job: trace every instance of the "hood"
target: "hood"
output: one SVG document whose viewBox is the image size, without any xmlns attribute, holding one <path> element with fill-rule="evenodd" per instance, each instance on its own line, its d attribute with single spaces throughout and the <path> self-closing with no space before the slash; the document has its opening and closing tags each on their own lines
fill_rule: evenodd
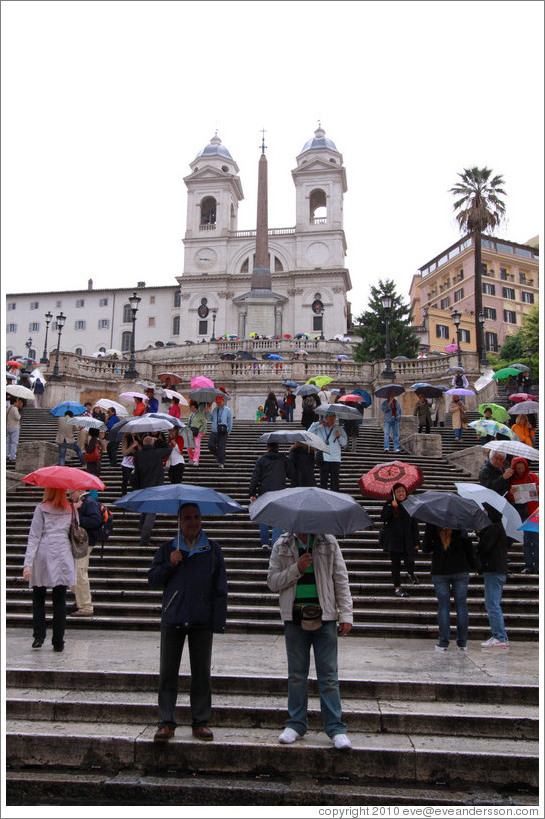
<svg viewBox="0 0 545 819">
<path fill-rule="evenodd" d="M 512 479 L 518 482 L 527 482 L 529 473 L 529 467 L 528 463 L 525 458 L 521 457 L 513 458 L 511 465 L 514 471 L 518 463 L 523 464 L 524 468 L 524 473 L 521 477 L 515 473 Z"/>
</svg>

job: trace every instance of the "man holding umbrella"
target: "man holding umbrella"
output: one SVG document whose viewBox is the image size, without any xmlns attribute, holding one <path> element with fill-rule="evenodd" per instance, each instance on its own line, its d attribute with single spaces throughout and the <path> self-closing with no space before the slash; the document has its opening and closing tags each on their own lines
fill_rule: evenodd
<svg viewBox="0 0 545 819">
<path fill-rule="evenodd" d="M 310 427 L 308 431 L 317 435 L 329 446 L 329 452 L 323 452 L 323 460 L 319 463 L 320 469 L 320 485 L 321 489 L 327 489 L 329 480 L 331 490 L 338 492 L 340 487 L 341 447 L 346 446 L 348 441 L 345 430 L 337 423 L 337 416 L 334 410 L 328 410 L 322 420 L 314 422 Z"/>
<path fill-rule="evenodd" d="M 381 407 L 384 418 L 384 451 L 389 451 L 390 443 L 390 430 L 392 431 L 393 441 L 393 448 L 394 452 L 399 452 L 399 434 L 400 420 L 402 413 L 400 402 L 396 398 L 396 393 L 394 389 L 390 389 L 386 398 L 382 403 Z"/>
<path fill-rule="evenodd" d="M 225 406 L 224 396 L 220 394 L 215 397 L 216 406 L 212 413 L 212 421 L 211 430 L 208 441 L 208 448 L 210 452 L 216 456 L 218 467 L 223 469 L 225 464 L 227 438 L 231 431 L 233 421 L 231 409 Z"/>
</svg>

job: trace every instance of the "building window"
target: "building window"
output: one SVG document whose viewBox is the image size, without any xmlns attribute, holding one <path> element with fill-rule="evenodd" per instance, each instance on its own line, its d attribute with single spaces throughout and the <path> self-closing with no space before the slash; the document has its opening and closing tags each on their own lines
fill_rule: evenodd
<svg viewBox="0 0 545 819">
<path fill-rule="evenodd" d="M 489 319 L 495 321 L 497 320 L 497 312 L 495 308 L 488 307 L 484 307 L 483 310 L 485 318 L 485 319 Z"/>
<path fill-rule="evenodd" d="M 16 303 L 14 302 L 11 302 L 7 303 L 7 310 L 10 311 L 15 310 L 16 308 Z"/>
<path fill-rule="evenodd" d="M 40 326 L 41 325 L 37 322 L 33 322 L 29 323 L 29 332 L 39 332 Z"/>
<path fill-rule="evenodd" d="M 496 333 L 487 331 L 485 334 L 485 347 L 487 351 L 496 352 L 498 349 L 498 338 Z"/>
<path fill-rule="evenodd" d="M 155 295 L 150 295 L 150 304 L 155 304 Z"/>
<path fill-rule="evenodd" d="M 461 288 L 454 292 L 454 301 L 455 303 L 463 299 L 464 297 L 464 290 L 465 289 Z"/>
<path fill-rule="evenodd" d="M 57 300 L 56 303 L 56 308 L 61 308 L 62 306 L 62 300 Z"/>
<path fill-rule="evenodd" d="M 58 331 L 58 325 L 57 321 L 52 321 L 51 327 L 52 331 Z"/>
<path fill-rule="evenodd" d="M 513 300 L 515 300 L 515 289 L 513 288 L 508 287 L 504 287 L 503 286 L 502 291 L 503 298 Z"/>
<path fill-rule="evenodd" d="M 216 200 L 212 197 L 205 197 L 201 203 L 201 216 L 200 225 L 215 225 L 216 221 Z"/>
<path fill-rule="evenodd" d="M 123 323 L 130 323 L 132 320 L 132 310 L 130 304 L 125 304 L 123 308 L 123 320 L 122 318 Z"/>
<path fill-rule="evenodd" d="M 199 335 L 207 335 L 208 333 L 208 321 L 206 320 L 200 320 L 198 324 L 198 331 Z"/>
<path fill-rule="evenodd" d="M 76 300 L 75 304 L 76 308 L 83 308 L 85 303 L 85 300 L 83 299 L 76 299 Z"/>
<path fill-rule="evenodd" d="M 180 333 L 180 316 L 175 316 L 173 317 L 172 328 L 172 335 L 179 335 Z"/>
<path fill-rule="evenodd" d="M 495 294 L 495 285 L 493 284 L 483 283 L 482 286 L 482 290 L 483 294 L 487 295 L 491 295 L 494 296 Z"/>
<path fill-rule="evenodd" d="M 81 356 L 83 355 L 83 351 L 81 347 L 77 347 L 75 351 L 75 354 L 79 356 Z"/>
<path fill-rule="evenodd" d="M 519 273 L 519 283 L 523 284 L 527 284 L 527 282 L 526 273 L 520 272 Z"/>
<path fill-rule="evenodd" d="M 102 298 L 100 299 L 99 300 L 99 306 L 102 307 L 107 306 L 108 304 L 108 298 Z"/>
<path fill-rule="evenodd" d="M 534 294 L 530 292 L 521 291 L 521 298 L 523 303 L 532 304 L 534 304 Z"/>
<path fill-rule="evenodd" d="M 504 310 L 504 320 L 506 323 L 515 324 L 517 323 L 516 317 L 516 313 L 514 311 L 508 310 Z"/>
<path fill-rule="evenodd" d="M 314 316 L 313 317 L 313 331 L 316 332 L 320 332 L 320 334 L 323 330 L 323 319 L 322 315 L 316 315 Z"/>
<path fill-rule="evenodd" d="M 110 320 L 108 319 L 101 319 L 99 320 L 98 321 L 98 329 L 108 329 L 110 325 Z"/>
<path fill-rule="evenodd" d="M 440 300 L 440 308 L 441 310 L 445 310 L 449 307 L 450 303 L 450 297 L 447 297 Z"/>
<path fill-rule="evenodd" d="M 85 330 L 86 328 L 86 321 L 84 320 L 78 320 L 76 321 L 75 322 L 75 330 Z"/>
<path fill-rule="evenodd" d="M 121 348 L 122 352 L 126 352 L 130 351 L 131 347 L 131 343 L 132 333 L 129 331 L 125 331 L 122 333 L 121 344 Z"/>
<path fill-rule="evenodd" d="M 507 281 L 508 279 L 507 269 L 505 268 L 500 267 L 500 279 L 504 281 Z"/>
<path fill-rule="evenodd" d="M 481 263 L 481 275 L 487 276 L 488 275 L 488 269 L 486 264 L 485 263 Z"/>
<path fill-rule="evenodd" d="M 460 341 L 469 344 L 471 340 L 470 335 L 471 335 L 469 330 L 465 329 L 460 329 L 459 332 L 460 337 Z"/>
<path fill-rule="evenodd" d="M 326 195 L 324 191 L 320 189 L 317 189 L 312 191 L 309 198 L 310 214 L 310 223 L 315 224 L 323 224 L 327 223 L 327 204 Z"/>
<path fill-rule="evenodd" d="M 176 290 L 174 294 L 174 307 L 180 307 L 181 303 L 181 292 L 180 290 Z"/>
<path fill-rule="evenodd" d="M 442 339 L 449 339 L 449 326 L 440 324 L 436 324 L 436 337 Z"/>
<path fill-rule="evenodd" d="M 155 317 L 148 317 L 148 327 L 155 327 Z"/>
<path fill-rule="evenodd" d="M 15 333 L 17 330 L 17 324 L 13 323 L 7 325 L 6 331 L 9 333 Z"/>
<path fill-rule="evenodd" d="M 31 310 L 35 310 L 39 308 L 39 302 L 37 301 L 32 301 L 34 302 L 30 302 L 30 308 Z"/>
</svg>

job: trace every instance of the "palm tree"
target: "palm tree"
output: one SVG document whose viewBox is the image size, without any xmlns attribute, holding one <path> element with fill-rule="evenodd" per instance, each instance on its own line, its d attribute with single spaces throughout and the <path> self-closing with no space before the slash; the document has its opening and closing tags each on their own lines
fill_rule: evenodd
<svg viewBox="0 0 545 819">
<path fill-rule="evenodd" d="M 453 206 L 461 232 L 469 232 L 474 238 L 474 248 L 475 324 L 476 344 L 479 361 L 482 360 L 483 348 L 484 324 L 482 332 L 478 318 L 482 310 L 481 253 L 481 244 L 482 234 L 488 229 L 491 233 L 505 218 L 505 205 L 499 197 L 506 195 L 502 187 L 505 182 L 500 174 L 493 177 L 491 169 L 472 167 L 457 175 L 463 180 L 449 190 L 457 198 Z"/>
</svg>

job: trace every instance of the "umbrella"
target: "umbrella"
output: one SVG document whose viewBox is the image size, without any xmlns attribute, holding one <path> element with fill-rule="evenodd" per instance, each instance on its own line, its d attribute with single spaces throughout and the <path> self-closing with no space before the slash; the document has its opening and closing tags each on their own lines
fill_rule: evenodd
<svg viewBox="0 0 545 819">
<path fill-rule="evenodd" d="M 288 334 L 284 334 L 284 338 L 287 339 L 291 339 L 291 334 L 287 333 Z"/>
<path fill-rule="evenodd" d="M 9 360 L 6 362 L 6 366 L 19 367 L 23 368 L 22 367 L 24 366 L 22 362 L 14 360 Z"/>
<path fill-rule="evenodd" d="M 214 388 L 214 382 L 210 379 L 204 376 L 198 376 L 191 379 L 190 385 L 192 389 L 205 388 Z"/>
<path fill-rule="evenodd" d="M 535 401 L 527 401 L 516 404 L 507 411 L 511 415 L 516 415 L 521 414 L 525 415 L 530 414 L 535 414 L 539 413 L 539 404 Z"/>
<path fill-rule="evenodd" d="M 507 535 L 518 542 L 520 538 L 518 531 L 522 522 L 519 514 L 513 505 L 503 496 L 493 490 L 479 484 L 471 483 L 454 483 L 461 497 L 473 499 L 481 507 L 486 502 L 502 513 L 502 522 Z"/>
<path fill-rule="evenodd" d="M 250 505 L 249 513 L 252 520 L 280 528 L 284 531 L 314 534 L 319 533 L 343 536 L 361 529 L 373 526 L 373 522 L 365 510 L 349 495 L 315 487 L 297 487 L 288 489 L 267 492 Z"/>
<path fill-rule="evenodd" d="M 34 399 L 36 394 L 30 389 L 21 385 L 15 385 L 11 386 L 7 385 L 6 388 L 6 392 L 18 398 L 29 399 Z"/>
<path fill-rule="evenodd" d="M 442 528 L 473 530 L 477 531 L 491 524 L 490 520 L 475 501 L 464 498 L 457 494 L 449 492 L 427 491 L 406 499 L 402 504 L 409 514 L 418 519 Z"/>
<path fill-rule="evenodd" d="M 294 351 L 294 355 L 303 355 L 308 356 L 308 352 L 305 350 L 300 349 Z"/>
<path fill-rule="evenodd" d="M 173 426 L 179 428 L 183 428 L 187 425 L 184 422 L 177 418 L 166 413 L 156 412 L 158 413 L 147 413 L 145 417 L 148 418 L 160 419 L 168 421 Z"/>
<path fill-rule="evenodd" d="M 512 402 L 518 403 L 527 401 L 531 401 L 538 402 L 539 400 L 538 396 L 532 394 L 524 393 L 516 393 L 508 396 L 508 400 Z"/>
<path fill-rule="evenodd" d="M 481 415 L 484 415 L 485 409 L 490 408 L 492 411 L 492 419 L 501 423 L 504 423 L 509 420 L 509 415 L 505 408 L 500 405 L 493 403 L 484 403 L 479 405 L 478 410 Z"/>
<path fill-rule="evenodd" d="M 378 397 L 382 397 L 387 398 L 390 391 L 394 391 L 394 395 L 399 395 L 405 392 L 405 388 L 400 384 L 388 384 L 380 387 L 374 391 L 374 395 Z"/>
<path fill-rule="evenodd" d="M 417 395 L 423 395 L 427 398 L 437 398 L 444 394 L 444 388 L 428 385 L 426 386 L 418 387 L 415 391 Z"/>
<path fill-rule="evenodd" d="M 393 487 L 397 482 L 404 485 L 408 493 L 421 486 L 424 480 L 424 476 L 420 467 L 399 461 L 392 461 L 375 466 L 360 478 L 358 482 L 362 495 L 372 497 L 385 499 L 390 495 Z"/>
<path fill-rule="evenodd" d="M 521 372 L 530 372 L 530 368 L 526 365 L 521 363 L 510 364 L 509 366 L 518 370 Z"/>
<path fill-rule="evenodd" d="M 539 532 L 539 509 L 536 509 L 524 522 L 519 528 L 521 531 Z"/>
<path fill-rule="evenodd" d="M 350 360 L 350 358 L 348 355 L 340 354 L 342 355 L 337 355 L 337 360 L 342 361 L 346 360 Z"/>
<path fill-rule="evenodd" d="M 196 504 L 202 514 L 217 515 L 245 511 L 245 507 L 241 506 L 229 496 L 208 487 L 180 483 L 182 484 L 168 484 L 136 490 L 113 502 L 119 507 L 142 513 L 149 512 L 168 514 L 177 514 L 181 506 L 188 503 Z"/>
<path fill-rule="evenodd" d="M 481 418 L 469 423 L 468 426 L 474 429 L 479 435 L 494 435 L 501 434 L 514 441 L 518 441 L 518 437 L 509 427 L 494 420 Z"/>
<path fill-rule="evenodd" d="M 168 415 L 169 421 L 164 418 L 154 418 L 150 416 L 153 414 L 147 414 L 143 416 L 127 419 L 120 421 L 112 426 L 110 430 L 110 440 L 118 440 L 125 434 L 129 432 L 132 434 L 149 433 L 153 432 L 166 431 L 177 425 L 175 419 Z"/>
<path fill-rule="evenodd" d="M 170 383 L 173 385 L 180 383 L 182 383 L 182 377 L 175 373 L 171 372 L 161 372 L 163 373 L 158 373 L 157 378 L 164 384 L 170 377 Z"/>
<path fill-rule="evenodd" d="M 127 391 L 122 393 L 118 397 L 120 398 L 134 400 L 135 398 L 139 398 L 143 400 L 147 399 L 147 395 L 140 392 L 132 391 Z"/>
<path fill-rule="evenodd" d="M 299 387 L 299 383 L 292 381 L 288 380 L 283 382 L 282 383 L 283 386 L 290 387 L 291 389 L 295 389 Z"/>
<path fill-rule="evenodd" d="M 451 352 L 455 352 L 459 350 L 458 344 L 454 343 L 450 344 L 445 347 L 445 352 L 449 353 Z"/>
<path fill-rule="evenodd" d="M 236 355 L 233 353 L 224 353 L 220 355 L 220 359 L 223 360 L 230 360 L 232 361 L 236 359 Z"/>
<path fill-rule="evenodd" d="M 460 365 L 456 365 L 456 366 L 449 367 L 447 371 L 447 375 L 452 375 L 459 372 L 465 373 L 465 369 L 464 367 Z"/>
<path fill-rule="evenodd" d="M 71 411 L 75 415 L 80 415 L 88 411 L 85 406 L 79 402 L 73 401 L 65 401 L 58 404 L 50 410 L 50 414 L 56 417 L 59 417 L 65 415 L 66 411 Z"/>
<path fill-rule="evenodd" d="M 235 355 L 238 360 L 257 360 L 250 352 L 243 350 L 238 350 Z"/>
<path fill-rule="evenodd" d="M 123 358 L 124 353 L 121 351 L 117 349 L 107 349 L 105 355 L 108 356 L 113 356 L 115 355 L 121 358 Z"/>
<path fill-rule="evenodd" d="M 338 403 L 332 404 L 322 404 L 315 409 L 316 413 L 320 415 L 325 415 L 329 412 L 333 412 L 339 418 L 347 420 L 361 420 L 361 414 L 357 409 Z"/>
<path fill-rule="evenodd" d="M 190 400 L 195 400 L 199 403 L 210 403 L 215 401 L 216 397 L 221 396 L 228 398 L 229 396 L 218 389 L 202 387 L 200 388 L 190 390 L 189 395 Z"/>
<path fill-rule="evenodd" d="M 118 417 L 127 417 L 128 413 L 127 409 L 121 404 L 108 398 L 101 398 L 95 402 L 94 406 L 97 406 L 102 409 L 109 409 L 110 407 L 114 408 L 115 412 Z"/>
<path fill-rule="evenodd" d="M 101 421 L 97 418 L 93 418 L 92 416 L 80 416 L 69 419 L 68 423 L 71 425 L 88 429 L 92 428 L 104 430 L 106 427 L 105 423 Z"/>
<path fill-rule="evenodd" d="M 298 396 L 302 396 L 315 395 L 321 390 L 315 385 L 304 384 L 296 389 L 294 394 Z"/>
<path fill-rule="evenodd" d="M 395 357 L 391 360 L 395 361 L 399 361 L 410 360 L 407 356 L 400 355 Z"/>
<path fill-rule="evenodd" d="M 346 402 L 351 403 L 358 403 L 356 404 L 365 403 L 366 399 L 362 396 L 358 394 L 347 394 L 349 395 L 344 395 L 338 398 L 338 403 L 342 403 Z"/>
<path fill-rule="evenodd" d="M 415 390 L 420 388 L 423 387 L 431 387 L 432 385 L 427 382 L 416 382 L 416 383 L 410 386 L 409 389 Z"/>
<path fill-rule="evenodd" d="M 182 405 L 188 406 L 189 403 L 184 396 L 180 393 L 174 390 L 169 389 L 165 389 L 164 394 L 170 399 L 177 398 Z"/>
<path fill-rule="evenodd" d="M 372 398 L 370 394 L 368 392 L 361 388 L 355 388 L 350 392 L 353 394 L 358 394 L 362 396 L 366 401 L 365 407 L 366 407 L 370 406 L 372 402 Z"/>
<path fill-rule="evenodd" d="M 513 367 L 506 367 L 498 370 L 491 378 L 500 380 L 508 377 L 512 375 L 516 376 L 519 375 L 519 370 Z"/>
<path fill-rule="evenodd" d="M 284 360 L 284 359 L 281 355 L 275 354 L 269 354 L 265 355 L 265 358 L 271 360 Z"/>
<path fill-rule="evenodd" d="M 451 388 L 444 393 L 447 395 L 456 395 L 460 396 L 475 395 L 475 392 L 469 389 L 461 388 Z"/>
<path fill-rule="evenodd" d="M 314 383 L 320 388 L 322 388 L 328 384 L 334 381 L 334 378 L 326 376 L 316 376 L 307 380 L 306 384 L 308 385 Z"/>
<path fill-rule="evenodd" d="M 268 443 L 286 443 L 293 444 L 299 442 L 323 452 L 329 453 L 330 449 L 328 445 L 318 435 L 302 430 L 289 431 L 279 430 L 265 433 L 259 438 L 259 442 Z"/>
<path fill-rule="evenodd" d="M 107 487 L 98 477 L 85 470 L 63 466 L 49 466 L 40 468 L 28 474 L 22 478 L 23 482 L 33 485 L 45 488 L 78 489 L 92 489 L 103 490 Z"/>
<path fill-rule="evenodd" d="M 529 460 L 539 460 L 539 451 L 521 442 L 513 440 L 497 440 L 482 444 L 483 448 L 509 455 L 522 457 Z"/>
<path fill-rule="evenodd" d="M 15 374 L 9 373 L 5 373 L 6 378 L 16 381 L 17 381 L 17 377 Z"/>
</svg>

